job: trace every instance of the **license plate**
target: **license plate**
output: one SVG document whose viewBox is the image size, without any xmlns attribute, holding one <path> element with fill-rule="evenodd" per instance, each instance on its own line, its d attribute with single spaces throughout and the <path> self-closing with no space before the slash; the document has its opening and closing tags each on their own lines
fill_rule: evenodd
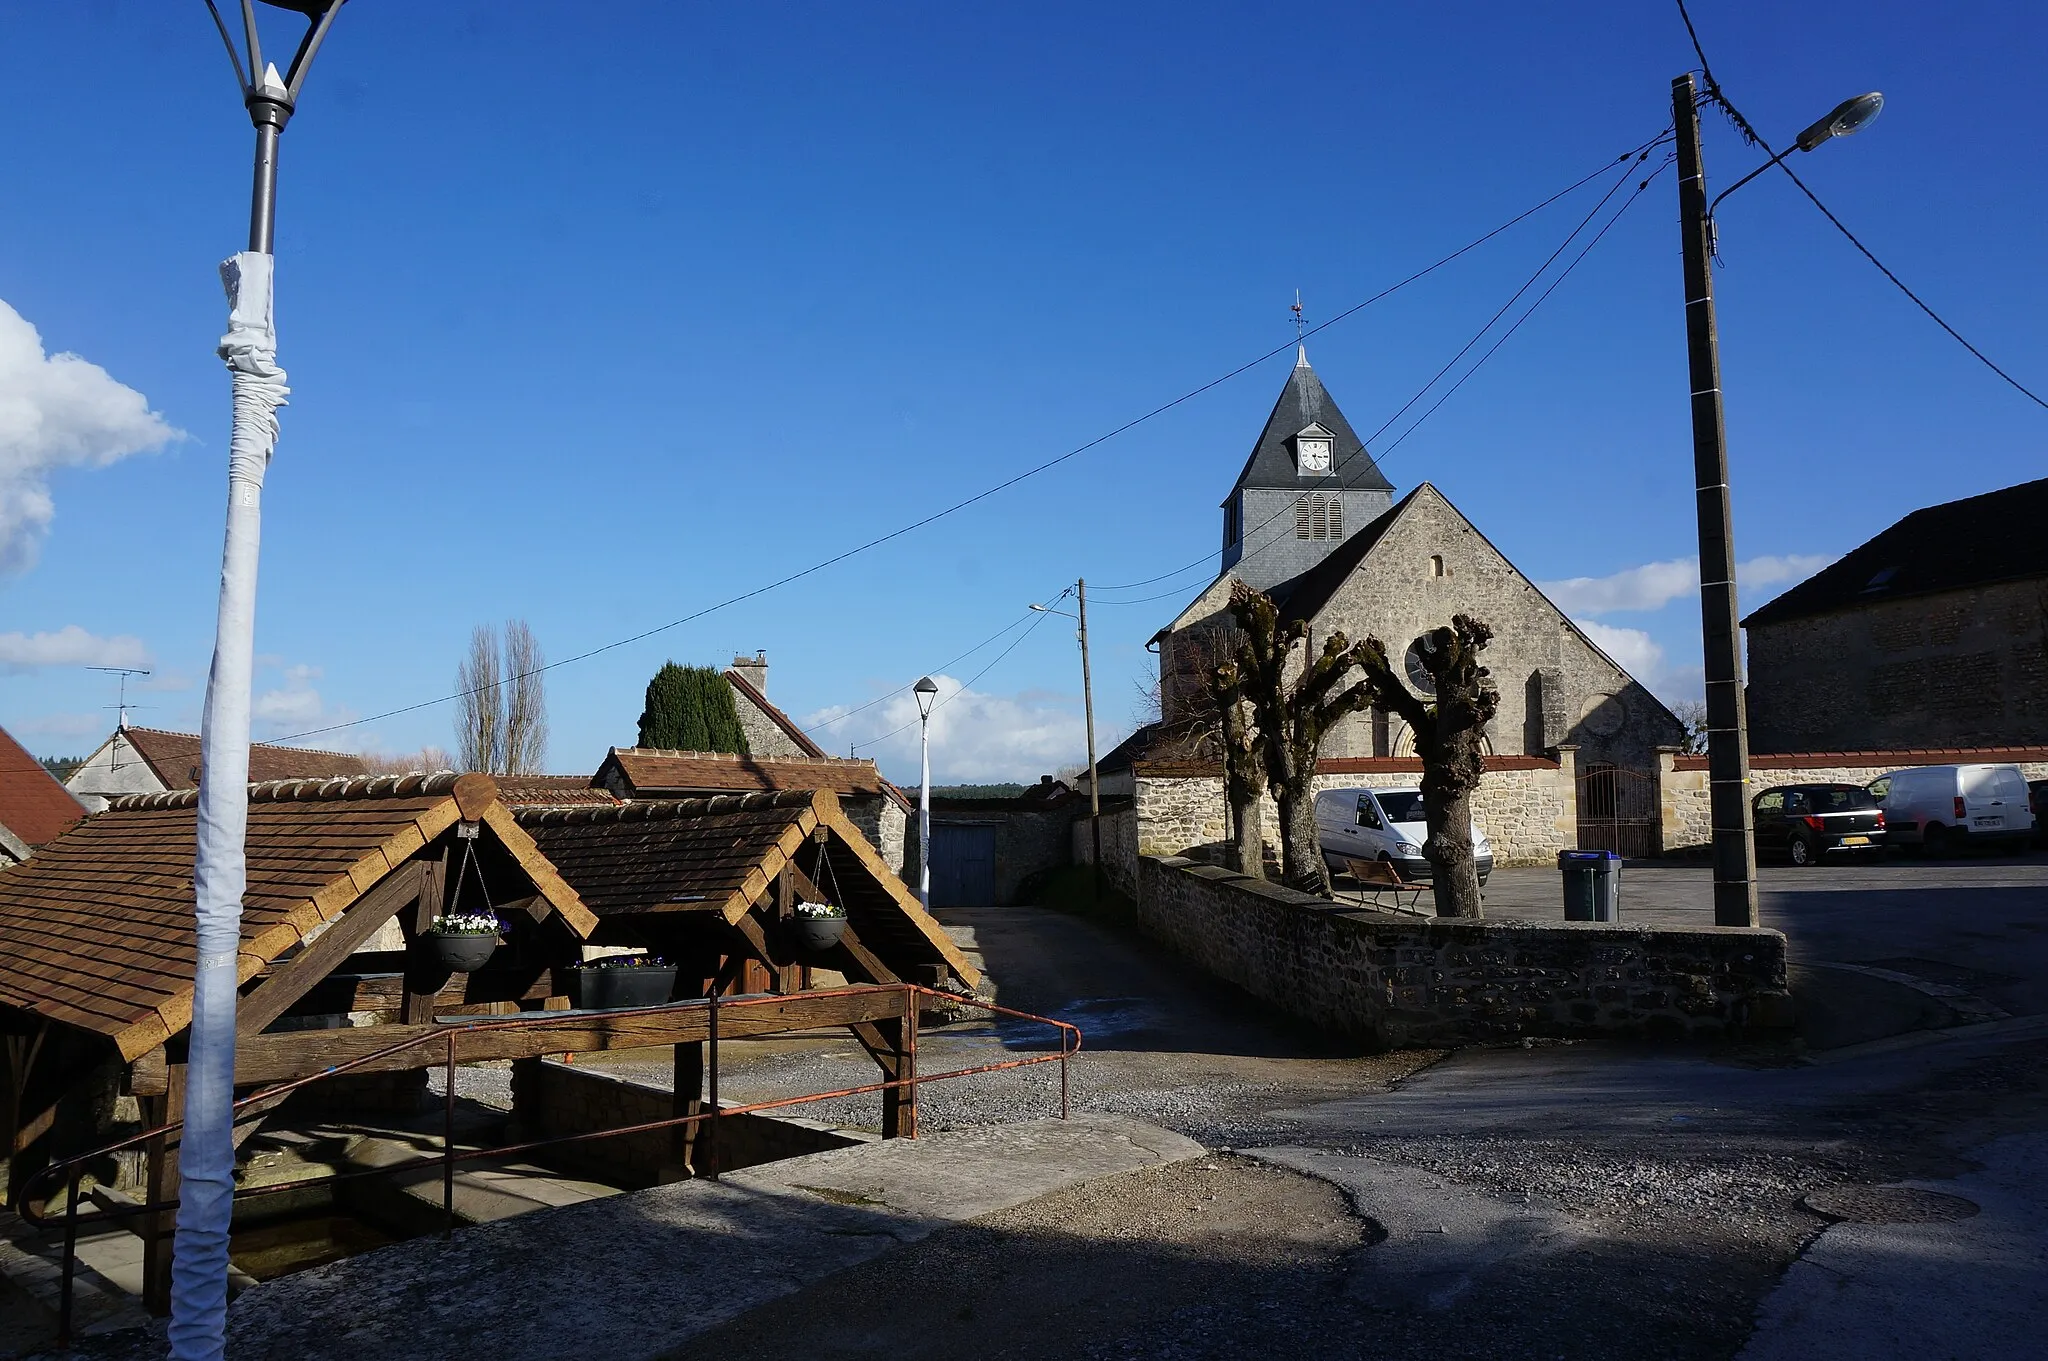
<svg viewBox="0 0 2048 1361">
<path fill-rule="evenodd" d="M 2003 817 L 1991 816 L 1972 818 L 1972 826 L 1980 828 L 1998 828 L 2003 827 Z"/>
<path fill-rule="evenodd" d="M 1870 840 L 1867 836 L 1853 835 L 1842 838 L 1841 844 L 1847 846 L 1866 846 L 1870 844 Z"/>
</svg>

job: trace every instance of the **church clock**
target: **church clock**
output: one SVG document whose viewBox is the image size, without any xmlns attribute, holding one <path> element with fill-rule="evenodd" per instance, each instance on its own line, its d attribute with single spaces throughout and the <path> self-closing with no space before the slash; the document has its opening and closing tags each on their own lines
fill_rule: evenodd
<svg viewBox="0 0 2048 1361">
<path fill-rule="evenodd" d="M 1298 440 L 1299 470 L 1305 474 L 1313 473 L 1317 474 L 1328 473 L 1331 465 L 1332 443 L 1328 438 L 1305 438 Z"/>
</svg>

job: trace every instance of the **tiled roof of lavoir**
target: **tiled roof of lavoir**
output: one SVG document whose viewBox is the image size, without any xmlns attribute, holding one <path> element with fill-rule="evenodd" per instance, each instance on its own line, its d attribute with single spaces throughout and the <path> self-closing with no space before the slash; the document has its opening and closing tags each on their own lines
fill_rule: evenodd
<svg viewBox="0 0 2048 1361">
<path fill-rule="evenodd" d="M 125 796 L 46 847 L 34 859 L 0 873 L 0 1003 L 105 1035 L 131 1060 L 184 1028 L 190 1019 L 195 942 L 192 901 L 197 791 L 190 790 Z M 597 924 L 500 802 L 489 777 L 443 774 L 270 782 L 251 786 L 247 836 L 248 880 L 243 902 L 240 977 L 245 982 L 325 923 L 332 922 L 388 873 L 461 820 L 482 821 L 531 878 L 536 890 L 584 936 Z"/>
</svg>

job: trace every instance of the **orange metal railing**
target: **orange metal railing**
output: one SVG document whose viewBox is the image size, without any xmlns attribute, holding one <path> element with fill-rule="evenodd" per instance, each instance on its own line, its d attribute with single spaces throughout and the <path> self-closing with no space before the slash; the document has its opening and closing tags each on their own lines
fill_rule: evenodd
<svg viewBox="0 0 2048 1361">
<path fill-rule="evenodd" d="M 232 1109 L 268 1108 L 294 1091 L 421 1047 L 445 1047 L 443 1151 L 384 1166 L 235 1190 L 235 1200 L 255 1199 L 305 1187 L 394 1174 L 437 1163 L 443 1168 L 444 1237 L 454 1228 L 453 1192 L 455 1163 L 508 1157 L 554 1146 L 711 1122 L 712 1150 L 716 1150 L 716 1120 L 835 1099 L 915 1088 L 927 1083 L 1054 1062 L 1060 1063 L 1060 1117 L 1069 1116 L 1069 1059 L 1081 1050 L 1082 1032 L 1074 1024 L 913 983 L 859 985 L 797 994 L 766 994 L 724 999 L 713 997 L 629 1010 L 635 1017 L 702 1009 L 707 1012 L 707 1111 L 614 1128 L 572 1133 L 496 1147 L 456 1150 L 454 1138 L 456 1043 L 464 1034 L 560 1026 L 568 1015 L 550 1012 L 446 1026 L 445 1032 L 415 1036 L 309 1076 L 275 1084 L 235 1102 Z M 718 1096 L 718 1013 L 786 1002 L 793 996 L 819 997 L 903 993 L 902 1051 L 911 1076 L 721 1109 Z M 1056 1028 L 1060 1046 L 1056 1052 L 927 1074 L 916 1072 L 919 996 Z M 79 1185 L 87 1165 L 117 1152 L 182 1130 L 182 1119 L 138 1133 L 46 1167 L 24 1183 L 20 1199 L 23 1218 L 40 1227 L 52 1220 L 42 1209 L 38 1193 L 60 1178 L 66 1184 L 58 1346 L 70 1344 L 77 1239 L 80 1226 L 176 1210 L 178 1199 L 102 1207 L 79 1214 Z"/>
</svg>

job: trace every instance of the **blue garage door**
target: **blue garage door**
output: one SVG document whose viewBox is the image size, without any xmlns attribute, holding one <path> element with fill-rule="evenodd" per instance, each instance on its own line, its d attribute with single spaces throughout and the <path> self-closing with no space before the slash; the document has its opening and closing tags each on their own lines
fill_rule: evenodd
<svg viewBox="0 0 2048 1361">
<path fill-rule="evenodd" d="M 938 825 L 931 829 L 932 879 L 932 901 L 935 906 L 981 906 L 994 904 L 995 826 L 952 826 Z"/>
</svg>

